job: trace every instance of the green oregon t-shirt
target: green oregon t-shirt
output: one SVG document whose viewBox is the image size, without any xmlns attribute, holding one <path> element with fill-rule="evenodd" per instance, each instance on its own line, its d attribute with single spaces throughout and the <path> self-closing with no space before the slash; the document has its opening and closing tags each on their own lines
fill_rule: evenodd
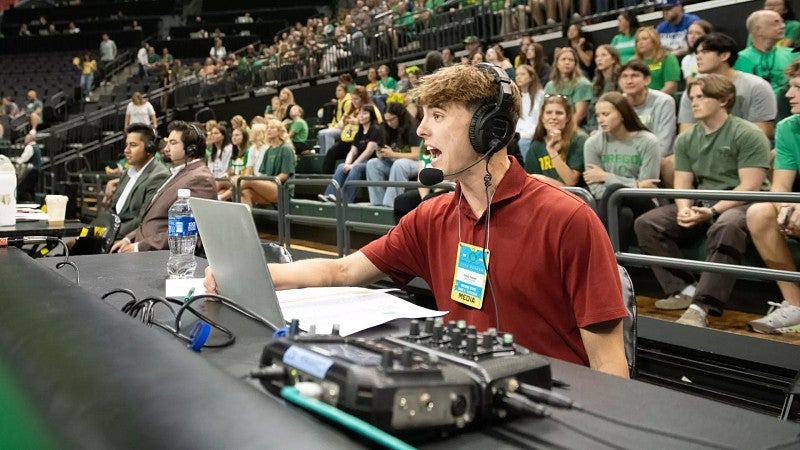
<svg viewBox="0 0 800 450">
<path fill-rule="evenodd" d="M 531 142 L 530 148 L 525 159 L 525 171 L 531 174 L 539 174 L 564 182 L 559 176 L 547 151 L 545 141 L 535 140 Z M 584 132 L 578 131 L 569 146 L 566 163 L 572 169 L 584 172 L 584 144 L 588 137 Z"/>
<path fill-rule="evenodd" d="M 779 170 L 791 170 L 800 172 L 800 115 L 793 115 L 779 122 L 776 127 L 775 136 L 775 147 L 776 153 L 774 163 L 774 169 Z"/>
<path fill-rule="evenodd" d="M 756 126 L 750 122 L 735 116 L 729 116 L 720 129 L 707 134 L 701 123 L 695 124 L 687 131 L 679 135 L 675 142 L 675 171 L 692 172 L 698 189 L 730 190 L 736 187 L 740 182 L 738 170 L 742 168 L 769 168 L 770 143 L 765 134 Z M 765 179 L 762 190 L 769 190 L 769 182 Z"/>
<path fill-rule="evenodd" d="M 296 161 L 296 155 L 291 145 L 283 141 L 278 147 L 268 147 L 265 152 L 259 171 L 263 176 L 276 176 L 282 173 L 286 173 L 291 176 L 295 173 Z M 290 195 L 293 195 L 294 190 L 294 186 L 288 186 Z"/>
<path fill-rule="evenodd" d="M 307 122 L 301 118 L 291 122 L 289 129 L 289 133 L 295 133 L 292 139 L 295 142 L 305 142 L 308 138 L 309 130 Z"/>
<path fill-rule="evenodd" d="M 651 81 L 647 88 L 657 90 L 661 90 L 665 85 L 669 81 L 679 82 L 682 76 L 679 62 L 674 54 L 668 53 L 660 60 L 656 61 L 649 58 L 643 60 L 648 65 L 651 72 Z"/>
<path fill-rule="evenodd" d="M 777 93 L 787 81 L 783 73 L 785 67 L 795 59 L 796 55 L 791 48 L 775 46 L 768 53 L 763 53 L 751 46 L 749 46 L 739 52 L 734 69 L 753 74 L 763 78 L 771 84 L 773 91 Z"/>
</svg>

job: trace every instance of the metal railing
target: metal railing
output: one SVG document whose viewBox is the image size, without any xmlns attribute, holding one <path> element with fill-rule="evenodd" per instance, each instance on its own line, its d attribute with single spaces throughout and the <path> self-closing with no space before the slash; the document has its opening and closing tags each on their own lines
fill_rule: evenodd
<svg viewBox="0 0 800 450">
<path fill-rule="evenodd" d="M 608 232 L 619 263 L 640 264 L 693 271 L 718 273 L 735 277 L 755 278 L 765 280 L 774 280 L 800 282 L 800 273 L 796 272 L 749 266 L 745 266 L 649 255 L 644 255 L 620 251 L 619 209 L 623 199 L 628 198 L 688 199 L 697 200 L 728 200 L 750 202 L 781 202 L 800 203 L 800 193 L 780 192 L 755 192 L 712 190 L 639 189 L 623 188 L 614 192 L 609 199 L 608 206 Z"/>
</svg>

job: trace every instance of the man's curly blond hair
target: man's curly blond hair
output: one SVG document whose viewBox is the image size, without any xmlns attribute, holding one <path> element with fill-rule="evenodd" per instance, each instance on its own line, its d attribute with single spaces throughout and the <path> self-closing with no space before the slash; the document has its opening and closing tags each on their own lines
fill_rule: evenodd
<svg viewBox="0 0 800 450">
<path fill-rule="evenodd" d="M 474 112 L 482 105 L 498 101 L 500 94 L 500 85 L 489 72 L 467 64 L 459 64 L 453 66 L 442 68 L 433 73 L 422 77 L 417 87 L 410 92 L 411 98 L 415 98 L 417 104 L 421 107 L 441 107 L 451 103 L 463 103 L 468 110 Z M 512 98 L 510 116 L 514 125 L 520 117 L 521 103 L 520 91 L 512 81 Z"/>
</svg>

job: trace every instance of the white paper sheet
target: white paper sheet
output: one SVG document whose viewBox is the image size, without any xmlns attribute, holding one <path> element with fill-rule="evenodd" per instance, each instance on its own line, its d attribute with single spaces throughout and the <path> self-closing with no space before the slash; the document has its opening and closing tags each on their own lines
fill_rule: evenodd
<svg viewBox="0 0 800 450">
<path fill-rule="evenodd" d="M 197 295 L 204 294 L 205 292 L 203 285 L 204 278 L 191 278 L 187 279 L 165 279 L 165 296 L 170 297 L 175 297 L 184 298 L 193 288 L 192 296 Z"/>
<path fill-rule="evenodd" d="M 311 288 L 288 290 L 277 292 L 284 318 L 288 320 L 295 318 L 299 320 L 300 328 L 307 331 L 311 325 L 315 325 L 317 333 L 329 333 L 334 323 L 340 325 L 340 335 L 345 336 L 400 318 L 417 318 L 442 316 L 448 311 L 438 311 L 420 307 L 387 293 L 391 290 L 375 290 L 357 287 L 336 287 L 334 288 Z"/>
</svg>

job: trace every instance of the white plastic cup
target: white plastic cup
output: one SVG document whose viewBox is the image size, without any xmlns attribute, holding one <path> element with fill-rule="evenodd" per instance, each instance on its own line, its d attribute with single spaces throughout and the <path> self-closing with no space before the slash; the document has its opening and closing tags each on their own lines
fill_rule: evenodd
<svg viewBox="0 0 800 450">
<path fill-rule="evenodd" d="M 66 206 L 68 201 L 68 197 L 61 195 L 46 195 L 45 200 L 47 208 L 48 223 L 63 223 L 65 219 Z"/>
</svg>

